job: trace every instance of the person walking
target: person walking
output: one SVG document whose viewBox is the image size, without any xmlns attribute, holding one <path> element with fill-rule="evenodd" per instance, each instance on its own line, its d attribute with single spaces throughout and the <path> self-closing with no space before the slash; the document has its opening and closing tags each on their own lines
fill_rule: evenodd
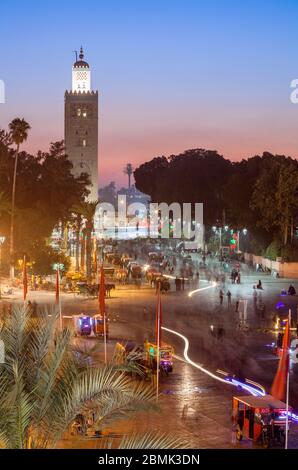
<svg viewBox="0 0 298 470">
<path fill-rule="evenodd" d="M 261 319 L 264 320 L 265 318 L 265 314 L 266 308 L 264 304 L 262 304 L 260 305 L 260 309 Z"/>
<path fill-rule="evenodd" d="M 231 305 L 231 293 L 229 289 L 226 295 L 227 295 L 228 305 L 229 308 Z"/>
<path fill-rule="evenodd" d="M 220 290 L 219 295 L 220 301 L 220 305 L 224 304 L 223 303 L 223 301 L 224 295 L 222 290 Z"/>
<path fill-rule="evenodd" d="M 236 445 L 237 441 L 237 422 L 235 419 L 232 423 L 232 438 L 231 440 L 233 445 Z"/>
</svg>

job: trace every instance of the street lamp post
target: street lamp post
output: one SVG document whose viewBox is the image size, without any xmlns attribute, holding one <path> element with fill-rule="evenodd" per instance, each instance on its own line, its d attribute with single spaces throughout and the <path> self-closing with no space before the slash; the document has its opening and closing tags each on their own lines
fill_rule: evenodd
<svg viewBox="0 0 298 470">
<path fill-rule="evenodd" d="M 228 228 L 227 224 L 226 226 L 217 228 L 218 227 L 214 226 L 212 228 L 215 234 L 216 234 L 218 230 L 219 237 L 219 252 L 220 258 L 222 255 L 222 234 L 223 228 L 227 233 Z"/>
<path fill-rule="evenodd" d="M 243 229 L 241 230 L 243 231 L 238 230 L 237 233 L 237 251 L 239 254 L 240 250 L 240 233 L 243 233 L 245 236 L 247 233 L 247 229 L 245 228 Z"/>
<path fill-rule="evenodd" d="M 6 236 L 0 236 L 0 300 L 1 298 L 1 268 L 2 254 L 1 252 L 2 246 L 4 243 L 6 238 L 4 237 Z"/>
<path fill-rule="evenodd" d="M 63 270 L 64 268 L 64 264 L 60 263 L 54 263 L 53 265 L 53 269 L 55 270 L 57 274 L 58 286 L 58 292 L 56 292 L 56 297 L 58 294 L 58 300 L 59 318 L 59 324 L 60 330 L 61 332 L 63 328 L 63 324 L 62 311 L 61 305 L 60 286 L 60 270 Z"/>
</svg>

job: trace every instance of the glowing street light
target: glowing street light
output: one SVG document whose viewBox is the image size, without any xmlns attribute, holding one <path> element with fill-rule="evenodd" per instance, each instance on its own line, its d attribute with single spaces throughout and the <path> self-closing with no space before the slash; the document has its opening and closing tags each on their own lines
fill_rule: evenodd
<svg viewBox="0 0 298 470">
<path fill-rule="evenodd" d="M 243 233 L 244 236 L 246 236 L 248 232 L 249 231 L 245 228 L 244 228 L 240 231 L 239 229 L 237 232 L 237 251 L 239 254 L 240 250 L 240 233 Z"/>
</svg>

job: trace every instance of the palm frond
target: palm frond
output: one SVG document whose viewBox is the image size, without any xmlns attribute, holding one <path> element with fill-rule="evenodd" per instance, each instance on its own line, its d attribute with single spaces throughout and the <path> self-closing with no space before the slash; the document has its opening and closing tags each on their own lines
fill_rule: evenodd
<svg viewBox="0 0 298 470">
<path fill-rule="evenodd" d="M 121 441 L 118 448 L 121 449 L 185 449 L 190 448 L 186 441 L 177 437 L 173 435 L 169 435 L 160 433 L 149 432 L 143 435 L 134 434 L 129 436 L 124 436 Z"/>
<path fill-rule="evenodd" d="M 0 365 L 0 447 L 15 448 L 33 447 L 37 448 L 54 446 L 78 415 L 94 412 L 96 425 L 100 427 L 115 419 L 124 418 L 137 411 L 144 410 L 156 410 L 155 391 L 142 381 L 132 380 L 131 373 L 140 373 L 137 355 L 134 351 L 124 364 L 111 363 L 104 367 L 99 367 L 91 357 L 94 352 L 92 348 L 81 351 L 72 345 L 72 334 L 70 330 L 57 331 L 56 311 L 46 311 L 37 318 L 32 318 L 29 311 L 22 306 L 14 306 L 11 314 L 5 316 L 0 333 L 0 338 L 5 343 L 5 363 Z"/>
</svg>

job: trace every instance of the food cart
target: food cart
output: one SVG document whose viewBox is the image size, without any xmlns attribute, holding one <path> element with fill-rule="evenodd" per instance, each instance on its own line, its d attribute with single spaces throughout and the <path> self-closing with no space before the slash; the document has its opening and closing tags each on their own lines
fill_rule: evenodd
<svg viewBox="0 0 298 470">
<path fill-rule="evenodd" d="M 260 441 L 265 448 L 273 447 L 276 443 L 284 447 L 286 428 L 286 404 L 270 395 L 258 396 L 237 396 L 233 397 L 233 416 L 237 423 L 237 432 L 236 437 L 239 442 L 244 437 L 251 439 L 256 442 Z M 290 423 L 292 408 L 289 406 L 289 415 L 288 419 Z"/>
<path fill-rule="evenodd" d="M 135 355 L 134 359 L 137 363 L 145 378 L 156 372 L 157 364 L 157 346 L 156 344 L 145 341 L 144 345 L 140 345 L 138 346 L 133 343 L 123 344 L 117 343 L 115 351 L 115 362 L 119 364 L 123 364 L 128 355 L 134 351 Z M 159 352 L 160 354 L 160 371 L 164 372 L 167 376 L 173 369 L 173 360 L 174 350 L 172 346 L 162 342 Z"/>
<path fill-rule="evenodd" d="M 75 332 L 75 336 L 90 336 L 90 335 L 92 331 L 92 319 L 90 316 L 81 314 L 82 315 L 73 315 L 74 326 Z"/>
<path fill-rule="evenodd" d="M 92 317 L 92 328 L 95 335 L 95 336 L 100 337 L 100 336 L 103 337 L 104 335 L 104 318 L 102 315 L 98 314 Z M 106 318 L 106 338 L 108 338 L 109 329 L 108 328 L 108 322 Z"/>
<path fill-rule="evenodd" d="M 173 371 L 173 361 L 174 349 L 172 346 L 165 343 L 162 343 L 159 349 L 159 358 L 160 370 L 167 374 Z M 146 366 L 152 369 L 156 369 L 157 363 L 157 349 L 158 349 L 156 344 L 145 341 L 144 345 L 144 349 Z"/>
</svg>

